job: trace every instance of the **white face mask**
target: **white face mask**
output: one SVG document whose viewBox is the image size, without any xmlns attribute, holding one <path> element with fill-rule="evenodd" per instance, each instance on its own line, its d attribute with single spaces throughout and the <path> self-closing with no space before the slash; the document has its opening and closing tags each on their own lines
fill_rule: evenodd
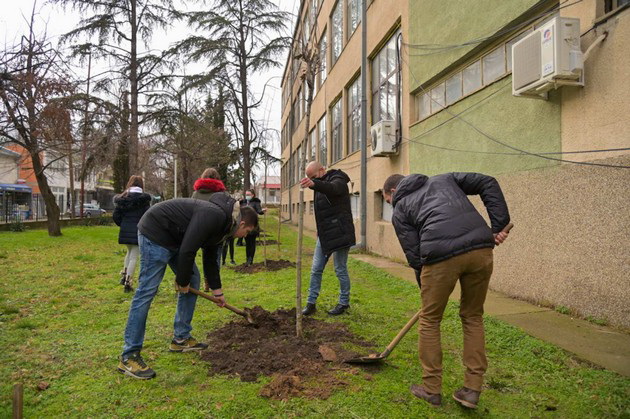
<svg viewBox="0 0 630 419">
<path fill-rule="evenodd" d="M 254 197 L 250 195 L 246 195 L 245 198 L 248 202 L 249 201 Z"/>
</svg>

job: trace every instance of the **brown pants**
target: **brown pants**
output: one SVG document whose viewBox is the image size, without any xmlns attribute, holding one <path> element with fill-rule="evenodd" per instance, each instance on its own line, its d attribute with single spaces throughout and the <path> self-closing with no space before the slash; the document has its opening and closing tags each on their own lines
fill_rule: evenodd
<svg viewBox="0 0 630 419">
<path fill-rule="evenodd" d="M 487 368 L 483 319 L 483 308 L 493 267 L 493 254 L 491 248 L 471 251 L 444 261 L 423 267 L 421 275 L 421 289 L 422 309 L 419 330 L 419 347 L 420 359 L 423 369 L 423 385 L 429 393 L 441 393 L 442 377 L 442 355 L 440 325 L 448 299 L 459 279 L 461 286 L 460 317 L 462 322 L 464 341 L 463 363 L 466 368 L 464 386 L 477 391 L 481 391 L 483 376 Z"/>
</svg>

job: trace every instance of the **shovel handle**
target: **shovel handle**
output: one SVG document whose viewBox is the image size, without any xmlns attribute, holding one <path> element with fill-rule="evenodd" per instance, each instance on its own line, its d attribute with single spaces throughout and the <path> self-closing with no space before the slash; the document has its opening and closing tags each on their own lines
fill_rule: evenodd
<svg viewBox="0 0 630 419">
<path fill-rule="evenodd" d="M 509 233 L 510 231 L 514 226 L 514 224 L 510 222 L 502 229 L 502 232 Z"/>
<path fill-rule="evenodd" d="M 403 328 L 396 336 L 392 341 L 380 355 L 383 358 L 387 357 L 400 341 L 419 319 L 421 313 L 421 309 L 411 318 Z"/>
<path fill-rule="evenodd" d="M 215 303 L 220 303 L 219 299 L 211 295 L 201 291 L 193 288 L 189 288 L 189 291 L 194 294 L 209 300 Z M 246 318 L 247 318 L 247 314 L 242 310 L 235 307 L 231 305 L 226 303 L 224 307 L 233 312 Z"/>
</svg>

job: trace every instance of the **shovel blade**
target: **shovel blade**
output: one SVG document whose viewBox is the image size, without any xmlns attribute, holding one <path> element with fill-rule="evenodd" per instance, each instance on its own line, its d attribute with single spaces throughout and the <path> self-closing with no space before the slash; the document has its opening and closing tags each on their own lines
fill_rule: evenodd
<svg viewBox="0 0 630 419">
<path fill-rule="evenodd" d="M 380 362 L 381 360 L 385 359 L 385 356 L 377 354 L 372 354 L 368 356 L 354 358 L 344 361 L 345 363 L 356 364 L 368 364 Z"/>
</svg>

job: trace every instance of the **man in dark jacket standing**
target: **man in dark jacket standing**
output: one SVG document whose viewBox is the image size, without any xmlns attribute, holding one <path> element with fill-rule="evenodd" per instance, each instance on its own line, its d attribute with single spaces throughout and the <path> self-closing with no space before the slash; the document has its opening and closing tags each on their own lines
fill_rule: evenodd
<svg viewBox="0 0 630 419">
<path fill-rule="evenodd" d="M 419 352 L 423 371 L 423 385 L 413 385 L 410 392 L 433 405 L 441 406 L 442 366 L 442 356 L 440 336 L 440 323 L 450 295 L 459 279 L 461 287 L 460 317 L 462 321 L 464 337 L 464 352 L 463 361 L 466 368 L 464 386 L 452 396 L 464 407 L 475 408 L 478 402 L 487 365 L 483 320 L 483 308 L 493 267 L 493 247 L 503 242 L 507 237 L 507 233 L 502 231 L 510 222 L 508 208 L 498 182 L 492 177 L 476 173 L 450 173 L 429 177 L 416 173 L 406 177 L 392 174 L 386 181 L 383 188 L 383 198 L 394 206 L 392 221 L 395 230 L 410 266 L 416 270 L 421 288 L 422 310 L 420 318 Z M 490 229 L 466 195 L 480 195 L 489 215 L 492 227 Z"/>
<path fill-rule="evenodd" d="M 356 242 L 348 185 L 350 178 L 341 170 L 326 170 L 319 162 L 310 162 L 306 168 L 306 177 L 299 182 L 302 188 L 308 187 L 315 191 L 314 198 L 314 206 L 318 237 L 313 259 L 308 299 L 303 314 L 308 316 L 316 311 L 316 301 L 320 292 L 323 271 L 329 258 L 333 254 L 334 260 L 335 272 L 340 284 L 340 294 L 338 304 L 331 310 L 327 312 L 331 315 L 341 315 L 349 308 L 350 294 L 350 280 L 347 268 L 347 262 L 349 250 Z"/>
<path fill-rule="evenodd" d="M 143 344 L 148 311 L 168 265 L 176 275 L 176 281 L 179 293 L 174 325 L 174 336 L 169 349 L 174 352 L 186 352 L 204 349 L 207 345 L 196 341 L 190 334 L 192 328 L 191 323 L 194 313 L 197 295 L 188 292 L 190 286 L 199 289 L 200 276 L 194 262 L 197 251 L 201 248 L 215 248 L 228 236 L 243 237 L 258 225 L 258 215 L 249 208 L 240 209 L 238 203 L 226 194 L 214 194 L 208 202 L 189 198 L 169 200 L 153 206 L 145 214 L 138 225 L 138 236 L 141 258 L 141 268 L 138 287 L 132 301 L 124 337 L 124 345 L 118 369 L 122 373 L 141 379 L 149 379 L 155 377 L 155 372 L 144 363 L 140 354 Z M 204 273 L 211 281 L 212 294 L 221 301 L 220 306 L 225 304 L 219 271 L 219 262 L 215 252 L 205 252 L 203 263 Z"/>
</svg>

